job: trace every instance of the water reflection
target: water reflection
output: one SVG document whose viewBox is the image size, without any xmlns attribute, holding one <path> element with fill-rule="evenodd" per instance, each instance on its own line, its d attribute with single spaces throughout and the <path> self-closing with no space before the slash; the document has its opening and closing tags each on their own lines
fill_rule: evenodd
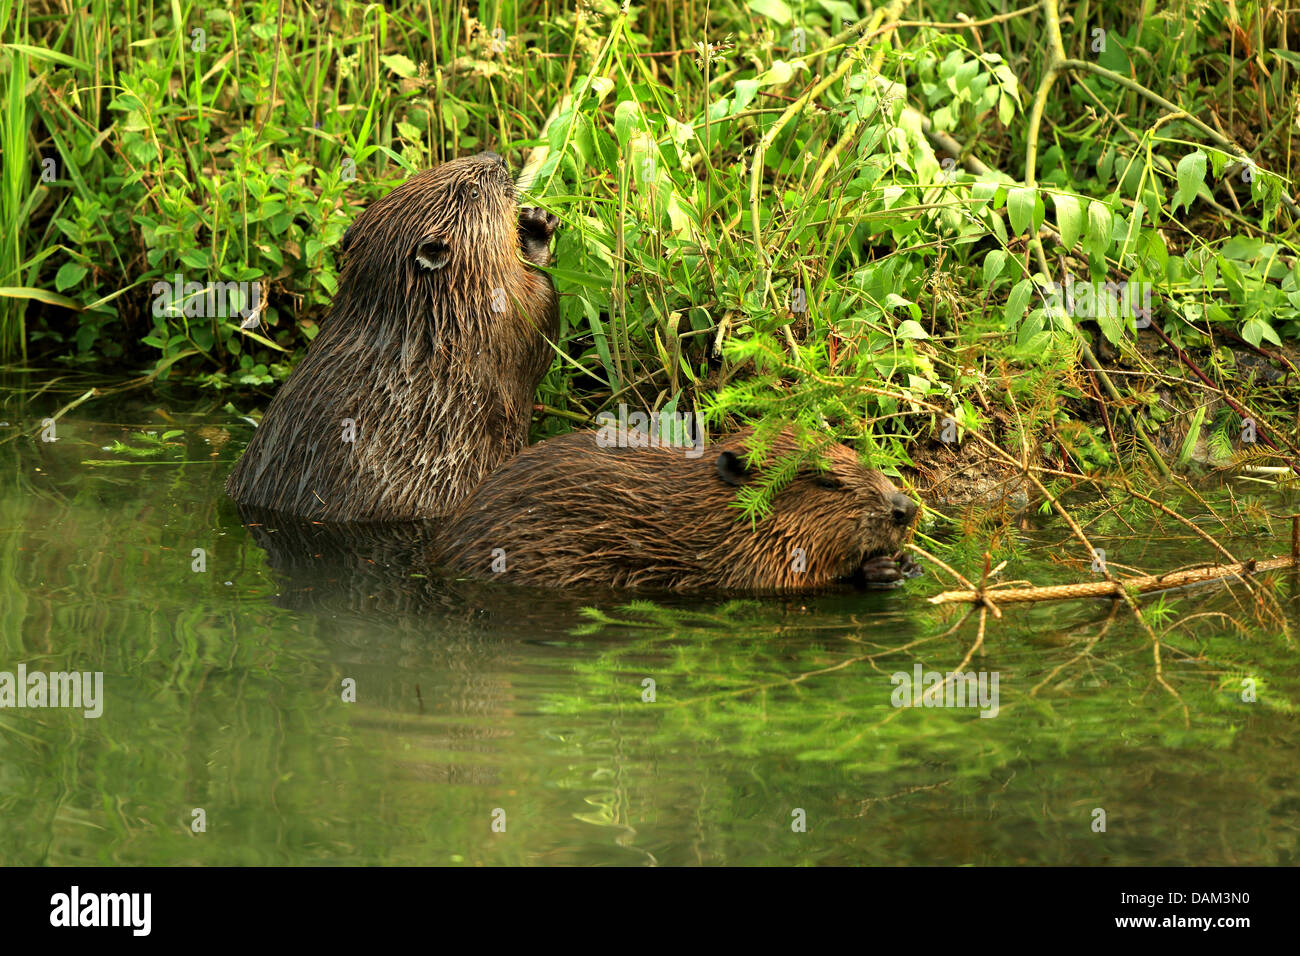
<svg viewBox="0 0 1300 956">
<path fill-rule="evenodd" d="M 834 593 L 740 602 L 721 595 L 642 597 L 536 591 L 441 578 L 421 558 L 437 526 L 342 528 L 237 512 L 221 485 L 249 430 L 220 411 L 189 415 L 143 401 L 83 405 L 52 443 L 0 435 L 0 664 L 103 671 L 106 703 L 98 721 L 55 710 L 0 711 L 0 863 L 1034 863 L 1297 863 L 1300 747 L 1292 726 L 1300 691 L 1293 641 L 1255 622 L 1249 598 L 1238 591 L 1169 596 L 1166 617 L 1148 602 L 1174 698 L 1153 679 L 1151 638 L 1114 604 L 1078 602 L 1016 609 L 990 624 L 971 668 L 999 673 L 1004 704 L 995 720 L 960 710 L 892 707 L 892 672 L 952 669 L 974 646 L 977 621 L 925 606 L 922 597 L 942 586 L 932 574 L 894 593 Z M 1203 560 L 1199 543 L 1162 529 L 1135 537 L 1132 522 L 1099 513 L 1088 530 L 1123 563 L 1157 569 Z M 1068 580 L 1055 523 L 1037 518 L 1017 538 L 1011 573 L 1043 583 Z M 1243 556 L 1277 549 L 1274 540 L 1246 535 L 1224 541 Z M 1296 584 L 1281 576 L 1272 583 L 1296 630 Z M 35 405 L 8 419 L 38 422 L 53 409 Z M 1257 681 L 1258 701 L 1242 704 L 1242 679 Z M 1089 826 L 1098 806 L 1109 814 L 1105 835 Z M 978 567 L 984 542 L 956 560 Z M 206 811 L 207 831 L 190 829 L 194 809 Z M 792 830 L 794 810 L 806 815 L 806 831 Z"/>
</svg>

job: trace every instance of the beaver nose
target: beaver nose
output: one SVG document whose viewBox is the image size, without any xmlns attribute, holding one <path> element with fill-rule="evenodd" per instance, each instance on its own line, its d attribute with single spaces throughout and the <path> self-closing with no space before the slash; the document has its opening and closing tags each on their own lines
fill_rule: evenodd
<svg viewBox="0 0 1300 956">
<path fill-rule="evenodd" d="M 906 527 L 910 524 L 917 510 L 917 505 L 912 499 L 900 493 L 895 493 L 890 496 L 890 502 L 892 510 L 892 518 L 895 524 Z"/>
<path fill-rule="evenodd" d="M 502 166 L 505 166 L 505 160 L 498 154 L 492 151 L 483 151 L 475 155 L 476 159 L 495 162 Z"/>
</svg>

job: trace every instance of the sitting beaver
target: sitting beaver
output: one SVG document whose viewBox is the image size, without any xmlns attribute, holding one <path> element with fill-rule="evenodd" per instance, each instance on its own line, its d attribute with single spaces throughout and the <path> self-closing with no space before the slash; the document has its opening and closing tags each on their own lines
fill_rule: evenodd
<svg viewBox="0 0 1300 956">
<path fill-rule="evenodd" d="M 737 488 L 760 474 L 744 463 L 751 430 L 720 440 L 702 457 L 669 447 L 599 447 L 595 432 L 577 432 L 532 445 L 489 476 L 462 504 L 439 534 L 431 559 L 451 571 L 533 585 L 687 590 L 701 588 L 754 591 L 799 591 L 852 581 L 874 585 L 893 584 L 917 571 L 913 563 L 895 554 L 914 519 L 918 507 L 879 472 L 866 468 L 850 448 L 835 444 L 822 453 L 829 471 L 806 467 L 773 498 L 772 513 L 753 526 L 733 508 Z M 787 430 L 771 443 L 772 460 L 798 452 L 796 437 Z"/>
<path fill-rule="evenodd" d="M 559 319 L 551 278 L 518 258 L 542 267 L 550 263 L 549 242 L 559 219 L 538 209 L 518 209 L 515 186 L 503 159 L 487 151 L 422 172 L 367 208 L 346 232 L 342 244 L 345 260 L 339 290 L 314 342 L 274 399 L 227 483 L 227 491 L 238 503 L 316 519 L 343 521 L 405 520 L 447 514 L 488 472 L 525 446 L 535 390 L 549 365 Z"/>
</svg>

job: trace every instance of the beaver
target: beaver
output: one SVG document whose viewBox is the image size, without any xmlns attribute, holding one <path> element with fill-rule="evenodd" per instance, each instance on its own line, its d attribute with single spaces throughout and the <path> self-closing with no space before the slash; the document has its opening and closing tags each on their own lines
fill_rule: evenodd
<svg viewBox="0 0 1300 956">
<path fill-rule="evenodd" d="M 547 587 L 639 588 L 672 591 L 690 590 L 805 591 L 843 582 L 891 586 L 920 570 L 896 553 L 917 514 L 917 505 L 879 472 L 865 467 L 852 449 L 836 443 L 820 452 L 829 469 L 806 465 L 774 496 L 771 513 L 754 524 L 741 518 L 734 506 L 738 486 L 761 479 L 764 471 L 747 464 L 754 432 L 748 429 L 714 443 L 705 455 L 673 447 L 603 447 L 595 432 L 575 432 L 531 446 L 496 470 L 464 501 L 443 526 L 429 555 L 431 562 L 451 572 Z M 769 461 L 790 458 L 801 446 L 789 429 L 771 440 Z"/>
<path fill-rule="evenodd" d="M 555 292 L 548 274 L 531 267 L 550 264 L 549 242 L 559 220 L 544 210 L 518 207 L 515 186 L 503 159 L 486 151 L 420 173 L 368 207 L 345 232 L 342 245 L 345 262 L 337 294 L 305 356 L 275 396 L 226 485 L 228 495 L 245 505 L 321 520 L 379 521 L 427 518 L 445 514 L 492 469 L 526 445 L 534 393 L 549 364 L 559 322 Z"/>
</svg>

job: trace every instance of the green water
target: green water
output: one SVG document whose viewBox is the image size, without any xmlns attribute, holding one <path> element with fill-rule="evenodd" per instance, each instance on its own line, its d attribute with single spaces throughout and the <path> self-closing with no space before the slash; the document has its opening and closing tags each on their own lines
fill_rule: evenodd
<svg viewBox="0 0 1300 956">
<path fill-rule="evenodd" d="M 735 602 L 713 595 L 627 609 L 628 597 L 525 592 L 416 577 L 418 547 L 309 539 L 271 556 L 257 543 L 283 531 L 244 527 L 221 486 L 251 427 L 216 406 L 136 393 L 126 400 L 83 403 L 59 421 L 54 443 L 32 436 L 68 395 L 8 399 L 0 413 L 0 670 L 103 672 L 104 713 L 95 720 L 68 709 L 0 709 L 0 864 L 1293 864 L 1300 861 L 1300 741 L 1293 708 L 1300 695 L 1300 611 L 1295 580 L 1277 575 L 1271 590 L 1292 634 L 1260 617 L 1245 591 L 1197 591 L 1143 604 L 1161 640 L 1164 676 L 1176 697 L 1155 681 L 1151 640 L 1127 612 L 1100 601 L 1008 608 L 968 668 L 999 675 L 1000 711 L 988 720 L 973 709 L 893 707 L 891 673 L 955 668 L 977 637 L 977 616 L 927 607 L 922 598 L 949 585 L 933 569 L 898 591 Z M 1113 562 L 1153 570 L 1207 560 L 1205 547 L 1170 520 L 1158 527 L 1094 509 L 1087 526 Z M 1257 510 L 1228 531 L 1202 515 L 1197 521 L 1244 557 L 1286 552 L 1261 515 L 1298 510 L 1295 503 L 1261 486 L 1229 484 L 1206 494 L 1225 510 L 1230 498 Z M 1062 566 L 1064 532 L 1054 520 L 1022 520 L 1004 575 L 1052 584 L 1088 574 Z M 972 545 L 962 567 L 977 574 L 983 545 Z M 1257 700 L 1242 702 L 1242 677 L 1256 679 Z M 207 829 L 193 833 L 194 810 L 202 809 Z M 1105 832 L 1093 831 L 1096 809 L 1105 810 Z"/>
</svg>

